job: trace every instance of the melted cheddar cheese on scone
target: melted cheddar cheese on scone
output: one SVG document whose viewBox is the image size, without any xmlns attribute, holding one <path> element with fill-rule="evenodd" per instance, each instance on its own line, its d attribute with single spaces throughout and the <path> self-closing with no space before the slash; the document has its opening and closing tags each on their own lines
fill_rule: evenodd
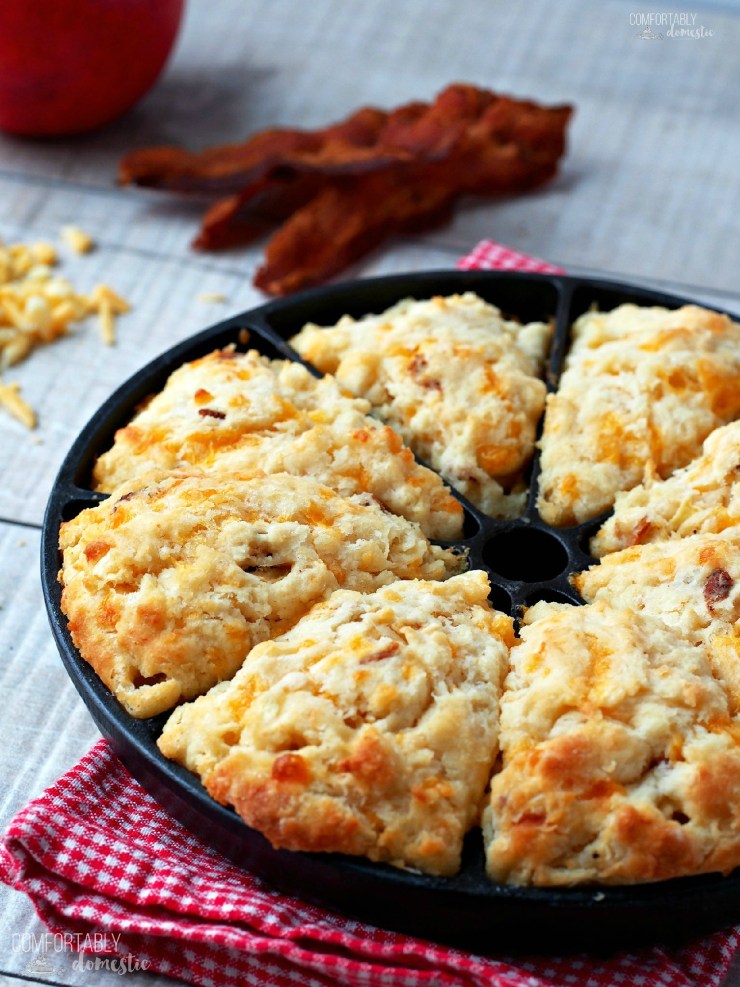
<svg viewBox="0 0 740 987">
<path fill-rule="evenodd" d="M 740 725 L 731 713 L 723 683 L 714 676 L 704 648 L 695 646 L 674 628 L 647 613 L 616 609 L 601 601 L 581 607 L 540 603 L 527 612 L 521 643 L 513 649 L 501 707 L 502 770 L 492 778 L 490 800 L 483 814 L 488 876 L 498 881 L 546 886 L 588 883 L 629 884 L 715 871 L 727 873 L 740 864 Z"/>
<path fill-rule="evenodd" d="M 494 516 L 509 517 L 519 515 L 525 503 L 525 472 L 533 454 L 537 426 L 543 410 L 546 390 L 541 376 L 552 327 L 540 321 L 524 325 L 504 319 L 499 310 L 472 293 L 419 301 L 406 299 L 384 312 L 356 320 L 346 315 L 332 328 L 309 324 L 290 342 L 303 357 L 324 372 L 330 372 L 355 395 L 368 399 L 378 417 L 396 429 L 415 452 L 483 511 Z"/>
<path fill-rule="evenodd" d="M 150 399 L 129 424 L 117 431 L 113 447 L 99 458 L 92 473 L 96 490 L 107 492 L 151 468 L 172 469 L 191 466 L 203 471 L 281 473 L 311 476 L 345 496 L 369 491 L 389 511 L 419 523 L 428 537 L 449 540 L 462 536 L 463 508 L 435 473 L 417 463 L 397 433 L 368 416 L 369 403 L 346 394 L 331 376 L 318 381 L 302 365 L 289 361 L 270 360 L 253 350 L 242 354 L 230 347 L 188 363 L 173 372 L 162 391 Z"/>
<path fill-rule="evenodd" d="M 537 509 L 545 522 L 559 526 L 580 523 L 611 507 L 618 492 L 631 489 L 650 476 L 665 478 L 697 456 L 707 435 L 740 415 L 740 326 L 723 315 L 691 305 L 673 311 L 657 307 L 643 308 L 628 303 L 608 313 L 590 312 L 577 319 L 572 330 L 572 341 L 557 392 L 548 396 L 541 450 L 541 475 Z"/>
<path fill-rule="evenodd" d="M 464 567 L 455 553 L 431 545 L 417 525 L 383 511 L 368 493 L 345 499 L 312 479 L 282 474 L 267 476 L 154 471 L 117 488 L 107 500 L 63 524 L 60 532 L 62 605 L 73 641 L 82 655 L 133 717 L 153 716 L 233 675 L 255 643 L 285 632 L 314 604 L 341 587 L 367 592 L 398 579 L 442 579 Z"/>
<path fill-rule="evenodd" d="M 341 590 L 311 610 L 287 634 L 254 647 L 237 676 L 172 714 L 158 742 L 162 752 L 198 774 L 212 797 L 233 807 L 249 825 L 263 833 L 276 848 L 356 854 L 433 874 L 453 874 L 459 867 L 463 837 L 475 822 L 498 748 L 498 701 L 513 635 L 512 620 L 488 605 L 489 584 L 485 573 L 475 570 L 443 582 L 399 581 L 367 595 Z"/>
<path fill-rule="evenodd" d="M 590 543 L 591 554 L 598 557 L 633 546 L 701 533 L 717 533 L 740 524 L 740 420 L 713 431 L 704 443 L 702 455 L 666 480 L 653 478 L 629 491 L 618 495 L 613 515 L 605 522 Z"/>
<path fill-rule="evenodd" d="M 740 526 L 717 534 L 702 534 L 630 548 L 604 557 L 600 563 L 573 577 L 573 583 L 586 601 L 606 601 L 613 607 L 649 614 L 676 628 L 683 640 L 694 646 L 704 648 L 715 675 L 723 681 L 733 713 L 740 710 Z"/>
</svg>

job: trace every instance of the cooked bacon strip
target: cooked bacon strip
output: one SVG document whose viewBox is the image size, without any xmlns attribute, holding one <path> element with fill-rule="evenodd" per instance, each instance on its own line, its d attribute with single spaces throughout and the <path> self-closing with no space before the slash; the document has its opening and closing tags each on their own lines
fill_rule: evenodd
<svg viewBox="0 0 740 987">
<path fill-rule="evenodd" d="M 431 166 L 409 166 L 401 175 L 396 169 L 336 180 L 330 184 L 306 206 L 298 211 L 276 232 L 267 245 L 264 264 L 256 273 L 254 284 L 269 294 L 282 295 L 321 282 L 339 271 L 376 246 L 388 235 L 395 232 L 410 232 L 438 224 L 448 218 L 452 199 L 448 191 L 437 183 L 424 180 L 421 172 Z"/>
<path fill-rule="evenodd" d="M 456 168 L 460 191 L 467 194 L 486 195 L 508 194 L 528 190 L 552 178 L 556 172 L 559 160 L 565 149 L 565 131 L 573 109 L 569 106 L 542 107 L 537 104 L 501 97 L 489 105 L 478 121 L 467 130 L 464 138 L 456 152 L 446 163 L 451 172 Z"/>
<path fill-rule="evenodd" d="M 328 164 L 340 168 L 353 166 L 370 158 L 379 165 L 387 163 L 390 155 L 386 152 L 378 156 L 378 135 L 389 117 L 387 112 L 367 106 L 357 111 L 344 121 L 316 131 L 282 128 L 277 128 L 256 133 L 244 143 L 216 146 L 195 154 L 173 146 L 151 147 L 132 152 L 123 159 L 119 167 L 119 182 L 174 191 L 197 192 L 239 192 L 246 184 L 258 181 L 273 167 L 301 163 L 318 169 Z M 411 104 L 419 108 L 416 112 L 420 115 L 425 104 Z M 392 155 L 393 160 L 404 154 L 400 151 Z"/>
<path fill-rule="evenodd" d="M 327 279 L 393 233 L 425 228 L 446 219 L 458 196 L 507 194 L 532 188 L 553 176 L 565 146 L 565 131 L 572 109 L 566 105 L 548 108 L 464 84 L 453 84 L 441 92 L 431 104 L 412 102 L 389 112 L 367 106 L 336 124 L 315 131 L 276 129 L 260 132 L 244 143 L 211 148 L 197 155 L 172 147 L 141 149 L 121 162 L 120 180 L 163 189 L 231 194 L 215 202 L 205 214 L 194 247 L 213 249 L 249 242 L 283 223 L 268 245 L 265 262 L 254 283 L 271 294 L 282 294 Z"/>
<path fill-rule="evenodd" d="M 453 156 L 461 157 L 456 166 L 461 173 L 454 181 L 466 179 L 466 191 L 479 194 L 505 193 L 530 187 L 552 176 L 564 145 L 564 131 L 570 112 L 569 108 L 545 109 L 531 103 L 498 96 L 471 86 L 455 85 L 440 94 L 428 113 L 420 117 L 403 108 L 389 118 L 383 132 L 397 147 L 422 149 L 421 160 L 444 161 Z M 203 249 L 218 249 L 252 241 L 280 223 L 330 185 L 336 178 L 296 163 L 293 167 L 278 166 L 236 195 L 217 202 L 205 215 L 194 246 Z"/>
<path fill-rule="evenodd" d="M 433 160 L 449 152 L 461 137 L 468 123 L 477 118 L 496 97 L 493 93 L 467 84 L 453 84 L 441 92 L 433 103 L 411 102 L 389 112 L 372 107 L 361 108 L 343 121 L 315 131 L 279 128 L 256 133 L 244 143 L 218 146 L 196 154 L 171 146 L 146 148 L 128 154 L 119 165 L 120 183 L 186 192 L 239 192 L 246 185 L 252 185 L 274 170 L 318 171 L 323 174 L 356 173 L 383 167 L 398 161 Z"/>
<path fill-rule="evenodd" d="M 274 169 L 266 177 L 247 186 L 242 192 L 217 201 L 206 212 L 201 221 L 201 228 L 193 243 L 194 247 L 205 250 L 216 250 L 249 243 L 269 232 L 317 195 L 330 180 L 317 173 L 298 174 L 282 169 Z"/>
<path fill-rule="evenodd" d="M 476 123 L 468 128 L 455 150 L 443 160 L 432 164 L 400 165 L 384 170 L 334 181 L 306 205 L 293 214 L 266 245 L 265 262 L 255 275 L 255 285 L 270 294 L 283 295 L 324 281 L 363 255 L 390 234 L 420 230 L 445 220 L 459 195 L 514 193 L 534 187 L 552 177 L 564 148 L 564 133 L 571 111 L 569 107 L 544 108 L 503 98 L 491 103 Z"/>
<path fill-rule="evenodd" d="M 282 162 L 269 167 L 263 176 L 247 185 L 239 193 L 217 201 L 204 215 L 200 232 L 192 244 L 199 249 L 213 250 L 250 242 L 280 223 L 324 189 L 342 172 L 372 170 L 410 159 L 434 160 L 444 157 L 462 140 L 466 129 L 495 98 L 492 94 L 472 86 L 457 84 L 444 89 L 431 106 L 421 103 L 410 103 L 388 114 L 378 135 L 376 148 L 345 147 L 343 156 L 338 154 L 336 139 L 312 151 L 286 155 Z"/>
</svg>

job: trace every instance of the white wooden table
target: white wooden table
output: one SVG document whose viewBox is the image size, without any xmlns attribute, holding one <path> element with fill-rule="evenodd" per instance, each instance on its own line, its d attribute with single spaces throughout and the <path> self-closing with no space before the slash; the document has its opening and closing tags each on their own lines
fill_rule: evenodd
<svg viewBox="0 0 740 987">
<path fill-rule="evenodd" d="M 428 99 L 451 81 L 467 81 L 545 102 L 571 101 L 576 107 L 569 154 L 558 179 L 541 191 L 502 203 L 468 203 L 446 227 L 422 237 L 395 240 L 374 253 L 345 276 L 450 266 L 480 238 L 491 237 L 564 266 L 573 273 L 601 273 L 643 282 L 740 312 L 740 134 L 738 130 L 740 6 L 694 3 L 692 10 L 713 35 L 700 39 L 644 41 L 630 17 L 640 6 L 620 0 L 513 3 L 509 0 L 381 0 L 357 5 L 339 0 L 191 0 L 175 55 L 156 89 L 126 118 L 94 135 L 72 141 L 39 143 L 0 138 L 0 235 L 6 242 L 56 239 L 61 226 L 74 221 L 95 236 L 99 248 L 87 257 L 64 256 L 63 272 L 86 289 L 104 279 L 132 302 L 133 311 L 121 320 L 116 349 L 103 347 L 92 324 L 8 372 L 40 414 L 36 433 L 0 413 L 0 681 L 4 698 L 0 735 L 0 825 L 78 759 L 96 739 L 97 731 L 62 668 L 46 622 L 38 575 L 39 539 L 44 507 L 62 457 L 88 417 L 116 386 L 157 353 L 216 320 L 264 301 L 251 284 L 261 245 L 216 255 L 194 254 L 188 247 L 202 207 L 115 185 L 117 161 L 130 148 L 174 141 L 194 148 L 239 138 L 271 124 L 317 126 L 340 118 L 362 103 L 390 106 L 412 99 Z M 91 975 L 72 970 L 73 953 L 48 956 L 52 972 L 39 970 L 36 955 L 13 947 L 13 934 L 44 931 L 27 898 L 0 885 L 0 983 L 88 984 Z M 126 978 L 139 987 L 172 981 L 139 973 Z M 208 305 L 197 299 L 202 292 L 223 292 L 226 302 Z M 120 982 L 114 973 L 97 972 L 93 982 L 104 987 Z M 727 984 L 740 984 L 740 974 L 731 974 Z"/>
</svg>

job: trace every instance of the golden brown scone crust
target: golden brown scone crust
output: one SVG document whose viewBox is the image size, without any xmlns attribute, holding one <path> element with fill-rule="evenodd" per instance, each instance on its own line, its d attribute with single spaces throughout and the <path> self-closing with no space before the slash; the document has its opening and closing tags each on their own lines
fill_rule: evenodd
<svg viewBox="0 0 740 987">
<path fill-rule="evenodd" d="M 522 643 L 513 649 L 501 710 L 502 771 L 494 777 L 484 821 L 488 874 L 496 880 L 545 886 L 594 882 L 609 884 L 653 881 L 696 873 L 731 870 L 740 864 L 740 725 L 731 718 L 724 689 L 713 675 L 704 650 L 688 642 L 678 631 L 646 613 L 618 610 L 601 601 L 582 607 L 541 603 L 528 612 Z"/>
<path fill-rule="evenodd" d="M 740 326 L 725 316 L 693 305 L 674 310 L 623 305 L 608 313 L 588 312 L 573 324 L 573 340 L 557 392 L 548 396 L 543 435 L 538 509 L 544 521 L 559 526 L 582 522 L 611 507 L 618 492 L 632 488 L 649 476 L 666 477 L 698 456 L 703 440 L 716 428 L 740 416 Z"/>
<path fill-rule="evenodd" d="M 633 546 L 701 533 L 716 533 L 740 524 L 740 420 L 713 431 L 704 443 L 702 455 L 664 481 L 654 477 L 630 491 L 617 495 L 614 513 L 602 526 L 590 544 L 591 553 L 597 557 Z"/>
<path fill-rule="evenodd" d="M 235 673 L 253 645 L 290 627 L 315 603 L 342 586 L 366 592 L 400 578 L 441 579 L 460 568 L 460 560 L 448 551 L 431 546 L 416 525 L 381 510 L 368 493 L 345 499 L 312 479 L 281 475 L 254 478 L 251 474 L 201 474 L 184 471 L 154 471 L 119 487 L 104 503 L 83 512 L 61 527 L 63 605 L 74 644 L 133 717 L 151 716 L 199 694 Z"/>
<path fill-rule="evenodd" d="M 299 363 L 266 359 L 253 350 L 242 354 L 228 347 L 182 366 L 171 375 L 164 389 L 152 398 L 127 426 L 117 431 L 113 447 L 101 456 L 94 467 L 95 489 L 106 492 L 152 468 L 172 469 L 191 466 L 203 471 L 282 473 L 311 476 L 345 496 L 369 491 L 389 510 L 419 524 L 430 539 L 452 540 L 462 535 L 463 509 L 436 474 L 418 464 L 397 433 L 368 416 L 369 403 L 346 394 L 331 376 L 318 381 Z"/>
<path fill-rule="evenodd" d="M 173 712 L 158 743 L 164 754 L 198 773 L 213 798 L 233 806 L 249 825 L 263 832 L 276 848 L 357 854 L 434 874 L 453 874 L 459 867 L 463 836 L 475 820 L 497 750 L 499 696 L 513 634 L 511 618 L 489 608 L 487 575 L 475 570 L 439 583 L 424 581 L 397 582 L 367 595 L 341 590 L 314 608 L 283 636 L 255 647 L 233 680 Z"/>
<path fill-rule="evenodd" d="M 586 601 L 602 600 L 614 607 L 647 613 L 676 628 L 683 640 L 706 651 L 707 658 L 716 677 L 723 683 L 733 715 L 740 710 L 740 536 L 740 526 L 717 534 L 702 534 L 635 547 L 605 556 L 600 563 L 573 577 L 573 583 Z"/>
<path fill-rule="evenodd" d="M 347 315 L 331 328 L 308 324 L 291 342 L 301 355 L 323 371 L 333 373 L 352 393 L 368 399 L 380 418 L 395 428 L 415 452 L 486 513 L 509 518 L 520 514 L 525 500 L 523 474 L 534 450 L 536 428 L 544 406 L 545 386 L 540 379 L 551 329 L 544 323 L 521 324 L 504 320 L 498 310 L 472 293 L 419 301 L 407 299 L 380 314 L 355 320 Z"/>
</svg>

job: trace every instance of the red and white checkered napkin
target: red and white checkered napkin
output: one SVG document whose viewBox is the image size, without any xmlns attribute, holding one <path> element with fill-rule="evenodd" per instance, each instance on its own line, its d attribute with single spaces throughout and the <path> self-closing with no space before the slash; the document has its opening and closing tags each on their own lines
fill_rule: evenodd
<svg viewBox="0 0 740 987">
<path fill-rule="evenodd" d="M 604 959 L 585 955 L 563 958 L 491 958 L 474 955 L 352 921 L 276 892 L 196 839 L 156 803 L 128 773 L 103 740 L 72 770 L 14 817 L 0 845 L 0 879 L 29 895 L 45 924 L 72 944 L 94 941 L 102 952 L 114 952 L 145 968 L 208 987 L 241 987 L 245 984 L 289 987 L 492 987 L 609 987 L 626 984 L 647 987 L 719 987 L 740 944 L 740 931 L 718 932 L 682 949 L 654 948 Z M 508 269 L 555 270 L 486 240 L 460 266 L 503 266 Z"/>
<path fill-rule="evenodd" d="M 524 254 L 491 240 L 486 239 L 479 242 L 470 253 L 460 259 L 457 264 L 458 269 L 469 270 L 497 270 L 560 274 L 565 273 L 563 269 L 537 258 Z"/>
<path fill-rule="evenodd" d="M 140 967 L 210 987 L 241 987 L 245 984 L 275 987 L 473 987 L 608 987 L 637 984 L 649 987 L 718 987 L 740 942 L 739 932 L 717 933 L 681 950 L 649 949 L 604 960 L 587 957 L 509 959 L 480 957 L 351 921 L 272 890 L 200 842 L 171 817 L 131 777 L 104 740 L 99 742 L 71 771 L 19 813 L 7 829 L 0 850 L 0 878 L 28 894 L 51 932 L 68 935 L 70 944 L 97 933 L 104 950 L 136 961 Z"/>
</svg>

